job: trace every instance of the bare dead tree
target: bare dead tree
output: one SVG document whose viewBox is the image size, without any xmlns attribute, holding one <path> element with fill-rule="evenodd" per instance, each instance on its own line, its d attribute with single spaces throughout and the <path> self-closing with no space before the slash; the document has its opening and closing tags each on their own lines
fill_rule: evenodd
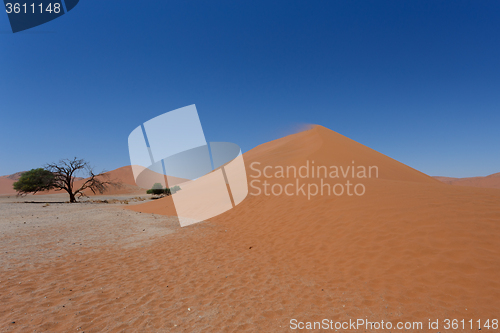
<svg viewBox="0 0 500 333">
<path fill-rule="evenodd" d="M 120 186 L 119 183 L 109 180 L 109 176 L 103 171 L 99 173 L 95 173 L 93 169 L 87 161 L 75 157 L 74 159 L 63 159 L 56 163 L 47 164 L 43 167 L 54 174 L 54 179 L 51 185 L 55 190 L 64 190 L 70 195 L 70 203 L 74 203 L 77 202 L 76 198 L 79 197 L 86 196 L 84 192 L 87 189 L 91 190 L 94 194 L 100 193 L 101 194 L 110 186 Z M 86 177 L 83 181 L 83 183 L 75 188 L 76 175 L 83 172 Z"/>
</svg>

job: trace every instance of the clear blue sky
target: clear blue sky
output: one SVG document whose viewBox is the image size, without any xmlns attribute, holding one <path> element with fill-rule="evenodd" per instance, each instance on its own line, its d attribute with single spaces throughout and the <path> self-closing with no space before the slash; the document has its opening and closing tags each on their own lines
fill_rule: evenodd
<svg viewBox="0 0 500 333">
<path fill-rule="evenodd" d="M 305 123 L 321 124 L 428 174 L 460 177 L 484 175 L 500 172 L 500 1 L 156 1 L 83 0 L 71 12 L 55 20 L 25 32 L 11 34 L 6 14 L 0 13 L 0 175 L 37 167 L 61 158 L 77 156 L 90 160 L 98 169 L 112 169 L 129 164 L 127 137 L 136 126 L 162 113 L 196 103 L 208 141 L 234 141 L 246 151 L 262 143 L 286 135 Z"/>
</svg>

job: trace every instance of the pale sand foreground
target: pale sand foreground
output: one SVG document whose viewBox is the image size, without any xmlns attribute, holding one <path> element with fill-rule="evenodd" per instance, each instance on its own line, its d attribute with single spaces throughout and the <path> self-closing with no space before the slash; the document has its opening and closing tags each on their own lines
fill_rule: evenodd
<svg viewBox="0 0 500 333">
<path fill-rule="evenodd" d="M 118 247 L 126 247 L 143 246 L 143 243 L 172 232 L 177 227 L 176 219 L 163 216 L 158 217 L 153 215 L 142 216 L 122 209 L 120 205 L 84 202 L 75 204 L 68 204 L 61 201 L 67 199 L 65 195 L 45 195 L 21 198 L 11 197 L 0 197 L 0 265 L 5 269 L 21 269 L 33 266 L 43 261 L 51 261 L 62 256 L 75 251 L 96 250 Z M 101 200 L 111 199 L 111 197 L 97 197 Z M 115 198 L 118 199 L 131 199 L 124 196 Z"/>
</svg>

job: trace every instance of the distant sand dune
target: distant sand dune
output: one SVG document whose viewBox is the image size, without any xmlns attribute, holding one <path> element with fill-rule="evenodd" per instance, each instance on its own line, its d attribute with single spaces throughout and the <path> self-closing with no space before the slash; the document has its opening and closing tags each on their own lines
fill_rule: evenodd
<svg viewBox="0 0 500 333">
<path fill-rule="evenodd" d="M 9 176 L 1 176 L 0 179 L 0 195 L 14 195 L 17 193 L 13 188 L 13 183 L 16 181 L 9 178 L 7 177 Z"/>
<path fill-rule="evenodd" d="M 473 187 L 490 188 L 495 188 L 500 189 L 500 173 L 496 173 L 491 175 L 483 177 L 456 178 L 436 176 L 434 178 L 444 183 L 452 185 L 467 186 Z"/>
</svg>

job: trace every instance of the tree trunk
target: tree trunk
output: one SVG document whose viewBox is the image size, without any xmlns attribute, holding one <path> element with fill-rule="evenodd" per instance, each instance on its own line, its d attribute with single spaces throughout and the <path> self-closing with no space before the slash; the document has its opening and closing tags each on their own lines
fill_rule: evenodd
<svg viewBox="0 0 500 333">
<path fill-rule="evenodd" d="M 77 202 L 75 196 L 72 192 L 69 192 L 70 198 L 70 203 L 75 203 Z"/>
</svg>

